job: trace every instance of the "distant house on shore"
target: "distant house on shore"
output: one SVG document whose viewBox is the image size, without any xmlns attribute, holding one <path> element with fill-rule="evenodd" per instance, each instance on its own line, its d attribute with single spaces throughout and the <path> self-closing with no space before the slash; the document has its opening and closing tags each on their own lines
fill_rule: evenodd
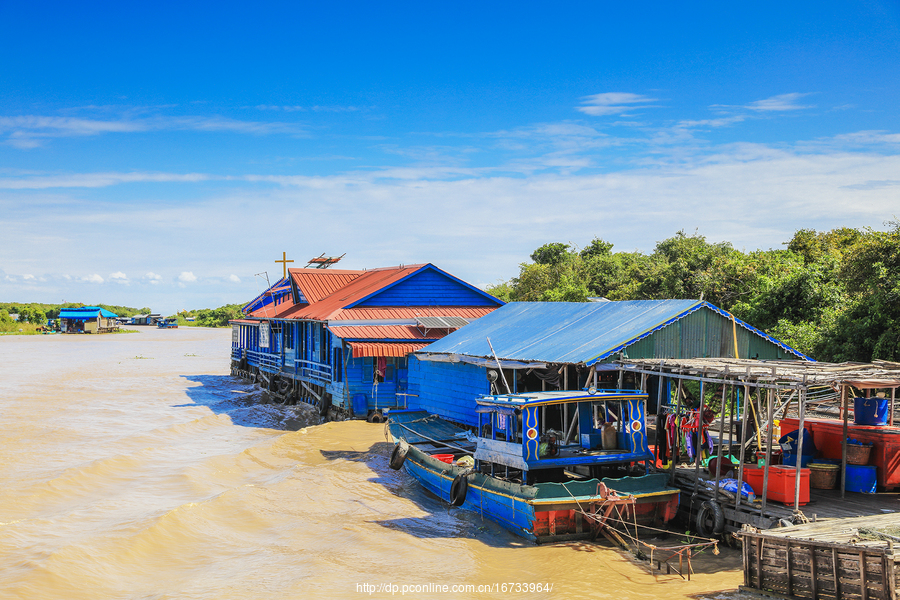
<svg viewBox="0 0 900 600">
<path fill-rule="evenodd" d="M 84 307 L 80 308 L 62 308 L 59 315 L 60 323 L 60 330 L 64 333 L 101 333 L 114 331 L 118 329 L 117 315 L 100 307 Z"/>
<path fill-rule="evenodd" d="M 138 325 L 157 326 L 158 321 L 162 319 L 161 315 L 157 313 L 152 313 L 148 314 L 142 314 L 134 315 L 131 319 L 131 325 Z"/>
</svg>

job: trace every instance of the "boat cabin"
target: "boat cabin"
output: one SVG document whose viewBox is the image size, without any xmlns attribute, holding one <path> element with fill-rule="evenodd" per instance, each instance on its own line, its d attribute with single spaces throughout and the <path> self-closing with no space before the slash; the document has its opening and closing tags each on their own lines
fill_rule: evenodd
<svg viewBox="0 0 900 600">
<path fill-rule="evenodd" d="M 635 390 L 593 390 L 586 391 L 556 391 L 484 396 L 477 400 L 478 436 L 475 459 L 491 466 L 491 475 L 497 467 L 505 468 L 507 477 L 516 478 L 516 471 L 521 471 L 521 481 L 531 484 L 540 481 L 552 481 L 564 476 L 563 471 L 579 472 L 597 478 L 601 466 L 650 461 L 652 457 L 648 444 L 645 420 L 646 393 Z"/>
</svg>

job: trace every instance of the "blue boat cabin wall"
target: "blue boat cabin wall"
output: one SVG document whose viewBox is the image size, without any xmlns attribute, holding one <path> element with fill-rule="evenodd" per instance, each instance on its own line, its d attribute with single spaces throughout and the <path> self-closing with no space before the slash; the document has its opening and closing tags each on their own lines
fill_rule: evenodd
<svg viewBox="0 0 900 600">
<path fill-rule="evenodd" d="M 577 464 L 586 462 L 585 456 L 573 456 L 569 458 L 540 457 L 541 436 L 546 433 L 548 425 L 542 419 L 542 406 L 525 406 L 517 416 L 511 407 L 480 407 L 476 415 L 476 425 L 481 437 L 476 455 L 478 459 L 525 470 L 557 467 L 564 464 Z M 645 399 L 641 396 L 621 400 L 577 402 L 578 412 L 578 430 L 581 436 L 569 444 L 587 449 L 599 449 L 601 445 L 602 429 L 598 427 L 602 421 L 597 416 L 616 425 L 618 455 L 605 456 L 612 462 L 618 459 L 642 459 L 649 455 L 649 450 L 645 418 Z M 610 411 L 604 416 L 604 407 L 610 407 Z"/>
</svg>

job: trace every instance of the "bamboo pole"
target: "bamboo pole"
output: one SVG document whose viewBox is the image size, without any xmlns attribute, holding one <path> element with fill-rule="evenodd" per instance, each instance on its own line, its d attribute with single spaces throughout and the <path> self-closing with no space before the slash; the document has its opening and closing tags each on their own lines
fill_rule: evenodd
<svg viewBox="0 0 900 600">
<path fill-rule="evenodd" d="M 722 440 L 724 435 L 725 409 L 727 388 L 724 384 L 722 387 L 722 400 L 720 406 L 720 420 L 719 435 L 717 451 L 717 458 L 718 456 L 715 478 L 715 487 L 713 501 L 717 503 L 718 499 L 719 486 L 721 475 L 721 464 L 724 459 L 723 455 L 723 449 Z M 738 497 L 740 494 L 740 490 L 738 490 Z"/>
<path fill-rule="evenodd" d="M 679 378 L 676 394 L 677 398 L 677 406 L 675 416 L 675 430 L 674 449 L 670 464 L 670 483 L 674 485 L 675 477 L 675 471 L 676 465 L 680 456 L 680 441 L 679 437 L 680 425 L 680 414 L 682 402 L 681 392 L 682 390 L 682 379 Z"/>
<path fill-rule="evenodd" d="M 746 446 L 743 442 L 747 435 L 747 431 L 749 423 L 747 407 L 747 399 L 749 395 L 749 386 L 745 382 L 744 389 L 744 400 L 742 414 L 742 429 L 739 461 L 740 459 L 738 478 L 738 489 L 737 498 L 735 504 L 736 511 L 739 507 L 741 496 L 741 489 L 743 482 L 743 476 L 746 450 Z M 739 394 L 739 390 L 736 390 L 736 394 Z"/>
<path fill-rule="evenodd" d="M 895 404 L 896 388 L 891 388 L 890 414 L 889 418 L 890 420 L 889 424 L 892 428 L 894 425 L 894 410 Z"/>
<path fill-rule="evenodd" d="M 700 386 L 700 401 L 698 417 L 697 430 L 695 453 L 695 475 L 694 496 L 696 496 L 699 486 L 699 471 L 700 467 L 702 450 L 701 451 L 703 421 L 704 403 L 704 388 L 705 382 L 701 379 Z"/>
<path fill-rule="evenodd" d="M 734 432 L 734 419 L 737 389 L 733 384 L 731 387 L 732 394 L 731 395 L 731 401 L 729 415 L 729 434 L 728 455 L 731 456 L 733 451 L 732 451 Z"/>
<path fill-rule="evenodd" d="M 799 513 L 799 502 L 801 479 L 803 441 L 805 436 L 804 422 L 805 414 L 807 389 L 804 387 L 800 389 L 798 401 L 799 419 L 799 427 L 798 431 L 799 437 L 797 447 L 797 453 L 795 471 L 795 486 L 794 511 Z"/>
<path fill-rule="evenodd" d="M 763 516 L 766 507 L 771 458 L 771 447 L 773 428 L 770 426 L 767 433 L 767 444 L 765 456 L 765 460 L 763 482 L 763 497 L 759 516 Z M 767 411 L 768 419 L 771 423 L 773 413 L 772 398 L 773 390 L 767 390 Z M 760 434 L 758 430 L 758 435 Z"/>
<path fill-rule="evenodd" d="M 848 410 L 847 385 L 841 385 L 841 400 L 843 416 L 842 454 L 842 462 L 841 467 L 842 471 L 841 484 L 841 498 L 845 498 L 846 482 L 847 450 L 848 422 Z"/>
</svg>

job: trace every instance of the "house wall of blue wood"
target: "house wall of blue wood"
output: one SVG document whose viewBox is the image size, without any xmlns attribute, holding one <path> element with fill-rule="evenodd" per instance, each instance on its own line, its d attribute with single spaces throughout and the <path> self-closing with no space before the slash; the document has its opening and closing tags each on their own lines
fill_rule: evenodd
<svg viewBox="0 0 900 600">
<path fill-rule="evenodd" d="M 410 407 L 422 410 L 445 417 L 455 422 L 471 426 L 477 426 L 477 416 L 474 412 L 475 399 L 490 392 L 490 383 L 487 377 L 487 368 L 470 364 L 420 360 L 415 354 L 409 357 L 409 393 L 414 396 L 410 396 Z"/>
</svg>

